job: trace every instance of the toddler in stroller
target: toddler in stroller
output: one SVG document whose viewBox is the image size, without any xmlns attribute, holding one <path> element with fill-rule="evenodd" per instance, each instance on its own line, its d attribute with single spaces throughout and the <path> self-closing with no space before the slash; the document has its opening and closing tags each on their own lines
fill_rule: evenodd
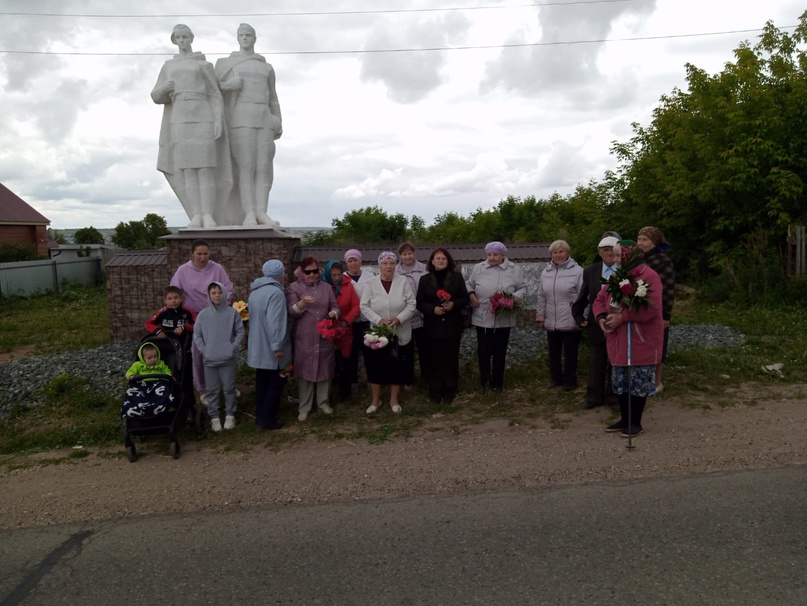
<svg viewBox="0 0 807 606">
<path fill-rule="evenodd" d="M 140 343 L 137 350 L 137 360 L 126 373 L 129 383 L 121 410 L 121 415 L 124 420 L 124 443 L 129 461 L 134 462 L 137 458 L 137 451 L 131 436 L 169 433 L 171 456 L 179 458 L 180 448 L 177 433 L 189 415 L 197 430 L 203 431 L 204 417 L 195 407 L 192 391 L 188 392 L 184 381 L 186 356 L 183 345 L 177 340 L 171 338 L 155 341 L 147 336 Z"/>
</svg>

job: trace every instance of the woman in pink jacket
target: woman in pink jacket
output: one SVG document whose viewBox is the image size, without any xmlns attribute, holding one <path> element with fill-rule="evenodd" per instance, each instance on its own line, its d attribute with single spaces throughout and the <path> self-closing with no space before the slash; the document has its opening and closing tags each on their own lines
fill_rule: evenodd
<svg viewBox="0 0 807 606">
<path fill-rule="evenodd" d="M 662 285 L 658 274 L 643 262 L 630 272 L 635 278 L 647 281 L 649 305 L 633 311 L 625 307 L 611 308 L 611 297 L 606 288 L 601 289 L 593 305 L 594 314 L 605 335 L 608 354 L 612 367 L 612 384 L 614 393 L 619 397 L 621 419 L 605 428 L 609 432 L 620 432 L 623 437 L 638 436 L 642 431 L 641 420 L 647 397 L 655 395 L 655 370 L 662 357 L 664 324 L 662 316 Z M 630 352 L 628 346 L 628 333 L 630 329 Z"/>
</svg>

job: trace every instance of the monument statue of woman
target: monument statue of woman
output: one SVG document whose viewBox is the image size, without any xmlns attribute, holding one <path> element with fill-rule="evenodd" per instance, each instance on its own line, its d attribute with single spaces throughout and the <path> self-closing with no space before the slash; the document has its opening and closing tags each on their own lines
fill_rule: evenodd
<svg viewBox="0 0 807 606">
<path fill-rule="evenodd" d="M 179 48 L 179 54 L 164 63 L 151 95 L 154 102 L 165 105 L 161 127 L 157 168 L 163 173 L 191 219 L 188 228 L 209 228 L 217 226 L 214 216 L 218 199 L 225 204 L 232 184 L 231 168 L 226 134 L 223 127 L 223 101 L 212 64 L 206 61 L 204 54 L 192 51 L 193 33 L 187 25 L 179 24 L 172 29 L 171 40 Z"/>
<path fill-rule="evenodd" d="M 237 195 L 244 213 L 243 225 L 263 225 L 279 227 L 267 214 L 269 194 L 273 183 L 273 160 L 276 148 L 274 141 L 282 136 L 282 120 L 279 102 L 275 88 L 275 73 L 273 67 L 260 55 L 255 53 L 256 32 L 249 24 L 241 24 L 236 32 L 240 50 L 216 62 L 215 70 L 224 99 L 225 115 L 229 135 Z"/>
</svg>

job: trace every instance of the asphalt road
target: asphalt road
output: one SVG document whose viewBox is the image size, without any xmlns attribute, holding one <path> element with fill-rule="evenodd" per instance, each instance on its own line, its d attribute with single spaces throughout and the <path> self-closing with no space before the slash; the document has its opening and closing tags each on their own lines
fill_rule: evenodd
<svg viewBox="0 0 807 606">
<path fill-rule="evenodd" d="M 72 604 L 471 604 L 768 605 L 807 605 L 807 467 L 795 467 L 628 482 L 475 493 L 450 496 L 158 516 L 0 532 L 0 602 L 1 606 Z"/>
</svg>

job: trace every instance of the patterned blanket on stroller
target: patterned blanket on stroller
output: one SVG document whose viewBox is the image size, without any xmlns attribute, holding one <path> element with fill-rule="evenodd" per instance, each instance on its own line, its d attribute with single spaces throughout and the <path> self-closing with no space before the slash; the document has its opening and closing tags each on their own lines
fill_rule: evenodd
<svg viewBox="0 0 807 606">
<path fill-rule="evenodd" d="M 169 410 L 174 400 L 173 392 L 173 382 L 167 379 L 136 380 L 129 384 L 124 402 L 121 409 L 121 416 L 125 418 L 141 418 L 158 416 Z"/>
</svg>

